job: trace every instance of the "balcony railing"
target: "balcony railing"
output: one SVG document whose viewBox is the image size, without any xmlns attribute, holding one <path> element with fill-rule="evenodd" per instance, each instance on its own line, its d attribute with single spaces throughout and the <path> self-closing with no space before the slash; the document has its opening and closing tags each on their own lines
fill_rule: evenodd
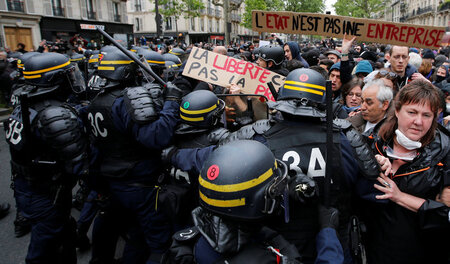
<svg viewBox="0 0 450 264">
<path fill-rule="evenodd" d="M 204 9 L 200 9 L 200 13 L 201 15 L 205 15 L 206 14 L 206 10 Z"/>
<path fill-rule="evenodd" d="M 88 11 L 87 14 L 87 18 L 93 20 L 97 19 L 96 18 L 96 12 L 90 11 Z"/>
<path fill-rule="evenodd" d="M 213 16 L 214 14 L 214 9 L 210 7 L 207 8 L 207 13 L 209 16 Z"/>
<path fill-rule="evenodd" d="M 24 5 L 23 1 L 13 0 L 7 0 L 7 3 L 8 11 L 23 12 L 24 12 Z"/>
<path fill-rule="evenodd" d="M 241 16 L 236 14 L 231 14 L 231 16 L 230 16 L 232 21 L 241 22 Z"/>
<path fill-rule="evenodd" d="M 219 9 L 215 9 L 215 16 L 218 18 L 220 18 L 222 14 L 222 13 Z"/>
<path fill-rule="evenodd" d="M 433 7 L 431 6 L 427 6 L 423 8 L 418 7 L 420 8 L 417 9 L 417 13 L 415 14 L 420 15 L 428 12 L 432 12 L 433 11 Z"/>
<path fill-rule="evenodd" d="M 243 0 L 230 0 L 230 3 L 236 5 L 240 5 L 242 1 Z"/>
<path fill-rule="evenodd" d="M 55 16 L 59 16 L 64 17 L 64 9 L 61 7 L 59 7 L 53 6 L 53 15 Z"/>
<path fill-rule="evenodd" d="M 407 14 L 404 15 L 400 17 L 400 22 L 405 22 L 409 17 L 409 15 Z"/>
<path fill-rule="evenodd" d="M 121 22 L 121 16 L 119 15 L 114 15 L 114 22 Z"/>
</svg>

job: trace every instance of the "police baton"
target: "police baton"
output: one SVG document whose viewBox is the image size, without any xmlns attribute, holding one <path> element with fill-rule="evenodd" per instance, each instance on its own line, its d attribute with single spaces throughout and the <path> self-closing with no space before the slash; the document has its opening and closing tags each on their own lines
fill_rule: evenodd
<svg viewBox="0 0 450 264">
<path fill-rule="evenodd" d="M 331 183 L 332 171 L 331 166 L 332 168 L 333 148 L 333 117 L 332 94 L 332 82 L 328 80 L 326 83 L 326 147 L 327 151 L 326 162 L 326 167 L 324 187 L 324 206 L 329 207 L 331 203 L 330 191 Z"/>
<path fill-rule="evenodd" d="M 278 95 L 278 93 L 275 88 L 272 82 L 268 82 L 267 84 L 271 93 L 272 93 L 274 99 L 276 102 Z"/>
<path fill-rule="evenodd" d="M 146 72 L 152 76 L 155 80 L 165 88 L 167 87 L 167 83 L 156 74 L 154 73 L 150 67 L 148 67 L 134 56 L 132 52 L 131 52 L 126 49 L 115 40 L 112 37 L 99 27 L 97 27 L 97 30 L 105 37 L 115 46 L 128 56 L 129 58 L 135 62 Z"/>
</svg>

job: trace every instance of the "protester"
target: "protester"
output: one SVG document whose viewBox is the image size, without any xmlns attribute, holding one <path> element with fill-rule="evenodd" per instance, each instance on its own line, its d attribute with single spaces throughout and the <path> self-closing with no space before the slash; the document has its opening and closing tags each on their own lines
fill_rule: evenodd
<svg viewBox="0 0 450 264">
<path fill-rule="evenodd" d="M 348 119 L 353 125 L 361 133 L 366 133 L 370 130 L 377 126 L 377 125 L 385 119 L 388 108 L 393 97 L 393 93 L 392 89 L 386 86 L 382 80 L 375 80 L 371 82 L 366 84 L 362 90 L 362 102 L 359 113 L 348 118 Z"/>
<path fill-rule="evenodd" d="M 437 118 L 441 103 L 437 89 L 428 82 L 423 80 L 418 80 L 410 83 L 401 89 L 395 99 L 395 111 L 390 112 L 385 122 L 375 136 L 376 140 L 373 146 L 374 153 L 378 154 L 378 159 L 383 172 L 374 186 L 380 192 L 374 197 L 380 202 L 370 202 L 366 203 L 368 235 L 368 263 L 447 263 L 449 253 L 447 243 L 442 243 L 438 237 L 449 237 L 448 224 L 436 224 L 435 218 L 423 217 L 439 210 L 449 210 L 444 204 L 435 201 L 436 197 L 444 186 L 450 151 L 448 132 L 438 127 Z"/>
<path fill-rule="evenodd" d="M 345 84 L 342 88 L 343 102 L 342 100 L 343 107 L 347 112 L 350 116 L 354 115 L 359 111 L 362 101 L 362 87 L 364 86 L 364 82 L 360 79 L 358 78 L 354 78 L 349 83 Z"/>
</svg>

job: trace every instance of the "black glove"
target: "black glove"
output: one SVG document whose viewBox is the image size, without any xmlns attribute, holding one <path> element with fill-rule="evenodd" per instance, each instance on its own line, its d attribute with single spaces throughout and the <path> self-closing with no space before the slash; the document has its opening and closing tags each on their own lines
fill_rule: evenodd
<svg viewBox="0 0 450 264">
<path fill-rule="evenodd" d="M 294 176 L 291 176 L 289 180 L 289 194 L 291 198 L 302 203 L 306 203 L 306 200 L 310 200 L 315 197 L 317 197 L 317 186 L 314 180 L 310 177 L 302 173 L 298 173 Z"/>
<path fill-rule="evenodd" d="M 171 146 L 167 148 L 163 150 L 162 149 L 161 158 L 162 162 L 165 164 L 170 164 L 171 162 L 172 157 L 178 152 L 178 148 L 175 146 Z"/>
<path fill-rule="evenodd" d="M 328 208 L 320 204 L 318 208 L 320 228 L 322 229 L 327 228 L 332 228 L 336 230 L 338 228 L 339 224 L 339 212 L 336 208 L 330 207 Z"/>
<path fill-rule="evenodd" d="M 183 93 L 181 89 L 180 89 L 176 86 L 170 82 L 167 82 L 167 86 L 164 91 L 164 97 L 166 101 L 180 101 L 182 97 Z"/>
</svg>

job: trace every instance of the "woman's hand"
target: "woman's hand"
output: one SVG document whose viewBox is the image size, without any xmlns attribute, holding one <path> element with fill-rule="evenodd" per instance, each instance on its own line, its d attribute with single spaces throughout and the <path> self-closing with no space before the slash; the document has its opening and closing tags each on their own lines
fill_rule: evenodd
<svg viewBox="0 0 450 264">
<path fill-rule="evenodd" d="M 387 176 L 391 174 L 392 170 L 392 165 L 389 159 L 381 155 L 377 154 L 375 157 L 381 168 L 381 171 L 384 172 L 384 175 Z"/>
<path fill-rule="evenodd" d="M 399 202 L 403 193 L 399 190 L 395 182 L 390 179 L 387 177 L 382 173 L 380 173 L 380 177 L 377 178 L 378 182 L 382 184 L 381 185 L 377 184 L 374 184 L 374 187 L 385 194 L 381 195 L 377 195 L 375 199 L 389 199 L 393 201 L 394 202 Z"/>
</svg>

